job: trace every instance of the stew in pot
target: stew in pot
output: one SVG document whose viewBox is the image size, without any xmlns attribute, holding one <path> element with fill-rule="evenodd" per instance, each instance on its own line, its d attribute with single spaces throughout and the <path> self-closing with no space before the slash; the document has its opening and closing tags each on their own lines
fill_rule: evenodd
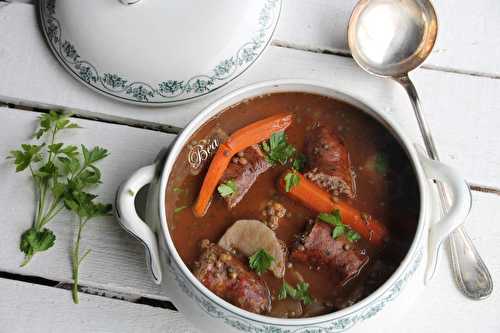
<svg viewBox="0 0 500 333">
<path fill-rule="evenodd" d="M 364 298 L 386 281 L 399 265 L 409 248 L 417 226 L 420 208 L 418 187 L 412 164 L 400 144 L 383 126 L 359 109 L 328 97 L 304 93 L 277 93 L 247 100 L 224 111 L 209 121 L 192 136 L 175 163 L 166 191 L 166 213 L 173 241 L 181 257 L 197 278 L 216 295 L 245 310 L 264 315 L 288 318 L 317 316 L 344 308 Z"/>
</svg>

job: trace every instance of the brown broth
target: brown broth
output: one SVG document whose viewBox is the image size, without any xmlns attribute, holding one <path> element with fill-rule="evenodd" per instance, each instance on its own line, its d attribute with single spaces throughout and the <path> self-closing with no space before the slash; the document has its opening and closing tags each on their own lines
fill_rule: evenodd
<svg viewBox="0 0 500 333">
<path fill-rule="evenodd" d="M 303 147 L 305 133 L 315 123 L 330 124 L 343 139 L 349 152 L 356 179 L 357 195 L 350 203 L 362 212 L 367 212 L 385 224 L 390 231 L 394 246 L 387 246 L 381 251 L 375 251 L 364 240 L 360 241 L 370 256 L 370 262 L 358 276 L 343 286 L 328 272 L 294 263 L 292 268 L 287 270 L 285 280 L 293 285 L 297 283 L 297 272 L 310 286 L 311 295 L 316 301 L 314 306 L 305 306 L 303 316 L 311 316 L 332 311 L 340 307 L 339 302 L 347 300 L 360 288 L 364 290 L 361 297 L 365 297 L 384 281 L 377 281 L 373 287 L 367 280 L 377 258 L 394 271 L 408 250 L 417 226 L 420 206 L 416 177 L 406 154 L 400 145 L 384 127 L 360 110 L 350 105 L 324 96 L 302 93 L 279 93 L 255 98 L 233 106 L 208 122 L 193 135 L 190 141 L 203 139 L 217 127 L 229 134 L 248 124 L 276 113 L 286 111 L 295 113 L 295 120 L 287 130 L 288 141 L 301 151 Z M 224 202 L 216 193 L 205 217 L 196 218 L 190 208 L 195 200 L 206 170 L 194 177 L 187 166 L 188 150 L 185 146 L 174 166 L 166 191 L 166 208 L 169 226 L 176 248 L 184 262 L 190 267 L 200 254 L 199 243 L 204 238 L 216 243 L 230 225 L 240 219 L 262 219 L 261 213 L 266 202 L 272 199 L 281 202 L 292 215 L 282 219 L 276 232 L 278 238 L 291 245 L 297 234 L 303 232 L 306 221 L 316 217 L 314 213 L 280 193 L 276 188 L 276 180 L 285 168 L 277 165 L 260 176 L 241 202 L 233 210 L 228 210 Z M 275 297 L 283 281 L 266 272 L 263 277 L 271 291 Z M 377 153 L 387 157 L 387 170 L 385 174 L 374 171 Z M 287 306 L 274 298 L 272 316 L 291 316 L 280 309 Z M 175 209 L 183 206 L 189 206 L 176 214 Z M 180 193 L 173 188 L 181 188 Z M 363 288 L 369 284 L 371 288 Z"/>
</svg>

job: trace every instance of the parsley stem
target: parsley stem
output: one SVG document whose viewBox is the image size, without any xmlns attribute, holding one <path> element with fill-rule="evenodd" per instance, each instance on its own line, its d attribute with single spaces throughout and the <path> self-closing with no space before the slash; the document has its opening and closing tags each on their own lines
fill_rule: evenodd
<svg viewBox="0 0 500 333">
<path fill-rule="evenodd" d="M 54 127 L 52 132 L 50 145 L 53 145 L 55 141 L 55 136 L 57 132 L 57 127 Z M 48 162 L 51 162 L 52 160 L 53 154 L 54 153 L 50 152 L 49 151 Z"/>
<path fill-rule="evenodd" d="M 37 207 L 35 215 L 34 225 L 36 226 L 37 225 L 40 218 L 42 208 L 41 205 L 41 186 L 37 180 L 35 176 L 35 174 L 31 164 L 30 163 L 29 167 L 32 177 L 36 187 L 36 191 L 38 191 L 39 192 L 35 194 L 35 196 L 38 200 L 37 201 Z"/>
<path fill-rule="evenodd" d="M 45 207 L 45 203 L 46 197 L 47 187 L 43 185 L 41 185 L 41 190 L 39 202 L 40 206 L 40 213 L 37 220 L 35 224 L 35 228 L 36 230 L 40 230 L 44 223 L 43 222 L 44 218 L 45 220 L 45 216 L 43 216 L 43 214 Z"/>
<path fill-rule="evenodd" d="M 75 304 L 79 303 L 78 285 L 79 279 L 79 267 L 83 259 L 88 255 L 89 251 L 84 252 L 85 253 L 80 260 L 79 258 L 80 244 L 81 234 L 86 221 L 84 221 L 80 216 L 79 219 L 77 237 L 72 252 L 72 270 L 73 276 L 72 297 Z"/>
<path fill-rule="evenodd" d="M 37 181 L 32 167 L 30 164 L 30 170 L 33 178 L 37 184 L 39 189 L 40 195 L 38 204 L 38 208 L 35 219 L 35 224 L 34 226 L 36 230 L 40 230 L 47 222 L 42 222 L 46 219 L 47 213 L 43 218 L 42 216 L 45 207 L 45 203 L 48 186 L 48 181 L 45 185 Z M 51 140 L 51 145 L 54 144 L 55 136 L 57 132 L 57 128 L 55 126 L 52 131 Z M 48 158 L 48 162 L 51 162 L 53 153 L 49 152 Z"/>
<path fill-rule="evenodd" d="M 30 261 L 32 257 L 32 255 L 26 255 L 24 259 L 20 265 L 20 267 L 23 267 L 27 265 Z"/>
<path fill-rule="evenodd" d="M 89 166 L 85 161 L 83 165 L 74 175 L 73 173 L 70 179 L 71 181 L 75 179 L 77 177 Z"/>
<path fill-rule="evenodd" d="M 40 229 L 57 215 L 64 207 L 64 205 L 57 206 L 57 205 L 49 209 L 49 210 L 45 216 L 41 221 L 39 226 L 39 230 Z"/>
<path fill-rule="evenodd" d="M 80 265 L 83 260 L 88 256 L 89 253 L 90 255 L 91 249 L 87 249 L 84 254 L 80 257 L 78 261 L 78 265 Z"/>
</svg>

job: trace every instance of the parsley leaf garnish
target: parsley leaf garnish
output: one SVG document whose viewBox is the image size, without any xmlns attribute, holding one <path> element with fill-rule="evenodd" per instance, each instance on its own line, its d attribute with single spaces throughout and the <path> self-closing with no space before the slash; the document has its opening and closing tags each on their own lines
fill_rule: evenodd
<svg viewBox="0 0 500 333">
<path fill-rule="evenodd" d="M 278 293 L 278 298 L 279 300 L 283 300 L 287 298 L 289 296 L 293 298 L 296 296 L 296 289 L 294 288 L 286 282 L 283 282 L 283 283 Z"/>
<path fill-rule="evenodd" d="M 184 210 L 184 209 L 188 207 L 187 205 L 183 205 L 183 206 L 178 207 L 174 209 L 174 213 L 179 213 Z"/>
<path fill-rule="evenodd" d="M 361 239 L 361 237 L 358 233 L 353 230 L 350 229 L 347 233 L 346 235 L 348 240 L 352 242 L 354 242 L 360 239 Z"/>
<path fill-rule="evenodd" d="M 312 303 L 312 299 L 310 295 L 308 290 L 309 288 L 309 284 L 304 282 L 301 282 L 297 284 L 296 289 L 296 299 L 298 299 L 302 301 L 305 305 L 311 304 Z"/>
<path fill-rule="evenodd" d="M 174 193 L 182 193 L 184 190 L 183 189 L 178 187 L 174 187 L 173 189 Z"/>
<path fill-rule="evenodd" d="M 293 161 L 292 164 L 293 169 L 294 169 L 297 171 L 302 172 L 304 168 L 306 161 L 306 157 L 304 154 L 300 153 L 299 152 Z"/>
<path fill-rule="evenodd" d="M 234 180 L 229 180 L 219 185 L 217 189 L 219 193 L 222 197 L 227 197 L 231 195 L 237 191 L 237 186 Z"/>
<path fill-rule="evenodd" d="M 388 158 L 386 154 L 384 153 L 378 153 L 375 158 L 374 167 L 375 171 L 380 174 L 385 175 L 387 172 L 389 163 L 388 162 Z"/>
<path fill-rule="evenodd" d="M 279 131 L 281 132 L 276 132 L 271 135 L 269 142 L 265 141 L 262 143 L 262 147 L 266 155 L 267 160 L 272 164 L 277 164 L 286 165 L 295 154 L 296 150 L 294 146 L 289 144 L 287 141 L 287 137 L 284 131 Z"/>
<path fill-rule="evenodd" d="M 273 165 L 280 164 L 284 166 L 289 166 L 294 170 L 300 172 L 302 171 L 305 165 L 306 161 L 305 155 L 300 152 L 297 152 L 296 148 L 292 145 L 288 143 L 287 136 L 284 131 L 280 131 L 272 134 L 268 141 L 263 141 L 261 144 L 262 148 L 265 153 L 267 161 Z"/>
<path fill-rule="evenodd" d="M 345 234 L 346 230 L 346 227 L 343 225 L 337 225 L 339 226 L 335 226 L 332 232 L 332 238 L 335 239 L 336 239 L 342 235 Z"/>
<path fill-rule="evenodd" d="M 35 253 L 44 251 L 52 247 L 54 243 L 56 238 L 53 232 L 49 229 L 45 228 L 41 230 L 37 230 L 32 228 L 24 232 L 21 237 L 20 250 L 24 253 L 26 257 L 32 257 Z"/>
<path fill-rule="evenodd" d="M 283 300 L 289 297 L 296 300 L 302 301 L 305 305 L 312 304 L 312 299 L 310 295 L 308 290 L 309 288 L 309 284 L 305 282 L 299 282 L 295 288 L 290 285 L 286 282 L 284 282 L 278 293 L 278 299 Z"/>
<path fill-rule="evenodd" d="M 320 213 L 318 217 L 321 220 L 335 226 L 341 225 L 342 223 L 340 212 L 337 208 L 336 210 L 335 210 L 331 213 Z"/>
<path fill-rule="evenodd" d="M 285 190 L 286 192 L 290 192 L 291 188 L 299 184 L 300 180 L 300 179 L 299 175 L 294 172 L 289 172 L 285 175 L 284 179 L 285 183 Z"/>
<path fill-rule="evenodd" d="M 269 254 L 263 249 L 261 249 L 255 253 L 251 256 L 249 258 L 249 265 L 251 269 L 255 271 L 259 275 L 268 270 L 275 258 Z"/>
<path fill-rule="evenodd" d="M 77 146 L 56 142 L 57 135 L 64 130 L 81 127 L 70 120 L 71 115 L 56 111 L 51 111 L 39 117 L 39 125 L 34 135 L 37 140 L 44 140 L 39 144 L 22 144 L 20 149 L 11 151 L 7 158 L 13 159 L 17 172 L 29 170 L 34 182 L 37 201 L 33 226 L 22 234 L 20 242 L 20 250 L 26 255 L 21 265 L 25 267 L 36 253 L 46 251 L 54 245 L 57 236 L 45 226 L 65 208 L 75 213 L 79 217 L 78 231 L 72 252 L 73 280 L 73 301 L 78 304 L 78 273 L 79 267 L 84 258 L 89 254 L 89 249 L 80 257 L 79 246 L 83 228 L 90 219 L 100 216 L 109 215 L 112 205 L 95 202 L 97 196 L 86 191 L 101 183 L 101 172 L 94 164 L 108 156 L 108 150 L 98 147 L 90 149 L 82 145 L 80 151 Z"/>
<path fill-rule="evenodd" d="M 340 212 L 337 208 L 332 214 L 324 213 L 320 213 L 318 216 L 319 219 L 333 226 L 332 235 L 332 239 L 336 239 L 344 234 L 350 242 L 354 242 L 360 239 L 361 237 L 357 232 L 349 228 L 349 227 L 342 223 Z"/>
<path fill-rule="evenodd" d="M 36 163 L 42 161 L 42 156 L 40 152 L 44 145 L 44 144 L 39 145 L 21 144 L 21 150 L 15 150 L 11 151 L 9 156 L 6 158 L 10 159 L 14 159 L 14 163 L 16 167 L 16 172 L 22 171 L 29 167 L 32 163 Z"/>
</svg>

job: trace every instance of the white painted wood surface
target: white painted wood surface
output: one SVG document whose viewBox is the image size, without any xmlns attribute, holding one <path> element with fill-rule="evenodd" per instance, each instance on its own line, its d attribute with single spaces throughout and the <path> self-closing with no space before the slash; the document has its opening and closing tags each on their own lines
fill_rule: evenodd
<svg viewBox="0 0 500 333">
<path fill-rule="evenodd" d="M 218 94 L 195 103 L 167 109 L 147 109 L 114 102 L 87 90 L 62 69 L 50 53 L 37 26 L 34 5 L 15 3 L 6 5 L 0 0 L 0 101 L 30 106 L 65 108 L 85 116 L 94 117 L 99 121 L 77 120 L 86 128 L 67 134 L 67 141 L 108 147 L 113 154 L 102 163 L 104 182 L 98 193 L 103 200 L 112 201 L 118 184 L 140 166 L 150 163 L 161 148 L 173 140 L 174 135 L 131 127 L 125 124 L 154 127 L 183 126 L 205 105 L 227 91 L 258 81 L 289 77 L 310 78 L 329 82 L 379 107 L 396 120 L 415 141 L 420 141 L 408 100 L 401 89 L 391 82 L 370 77 L 357 68 L 351 59 L 312 51 L 346 53 L 345 36 L 346 25 L 354 0 L 285 0 L 283 15 L 273 44 L 255 67 Z M 426 63 L 414 76 L 429 121 L 444 161 L 457 167 L 471 183 L 500 189 L 500 136 L 498 132 L 500 121 L 500 20 L 500 4 L 495 0 L 480 0 L 473 2 L 436 0 L 435 4 L 441 21 L 440 32 L 434 53 Z M 72 306 L 69 291 L 0 278 L 0 332 L 7 326 L 10 332 L 38 331 L 43 332 L 191 332 L 192 328 L 183 315 L 169 310 L 96 296 L 81 295 L 82 305 Z M 62 282 L 71 282 L 69 251 L 74 231 L 69 215 L 59 217 L 50 224 L 57 235 L 56 245 L 49 253 L 39 255 L 25 268 L 18 268 L 22 257 L 18 249 L 19 235 L 31 224 L 33 212 L 32 186 L 27 175 L 13 173 L 12 165 L 0 158 L 0 209 L 4 212 L 0 227 L 0 272 L 39 277 Z M 90 222 L 84 237 L 84 245 L 94 250 L 81 269 L 81 284 L 104 293 L 125 293 L 128 300 L 143 297 L 168 301 L 168 295 L 152 283 L 146 270 L 142 246 L 120 229 L 113 217 Z M 498 313 L 500 298 L 497 291 L 486 301 L 473 302 L 464 298 L 454 286 L 446 257 L 442 256 L 436 277 L 405 317 L 395 319 L 392 328 L 374 328 L 372 332 L 500 332 Z M 500 196 L 475 192 L 473 211 L 465 226 L 491 270 L 495 283 L 500 275 L 500 259 L 498 248 L 500 240 Z M 0 156 L 28 140 L 35 126 L 37 113 L 0 107 Z M 123 125 L 105 123 L 98 120 L 113 120 Z"/>
<path fill-rule="evenodd" d="M 259 62 L 244 75 L 219 93 L 194 103 L 165 109 L 145 108 L 119 103 L 86 89 L 63 69 L 51 54 L 36 26 L 33 6 L 24 4 L 12 4 L 0 10 L 0 30 L 19 31 L 23 36 L 23 43 L 19 43 L 19 37 L 11 32 L 3 37 L 0 46 L 0 62 L 5 65 L 0 67 L 0 100 L 27 105 L 64 107 L 83 115 L 135 124 L 155 124 L 183 126 L 206 105 L 228 91 L 259 81 L 291 77 L 299 77 L 330 82 L 339 88 L 361 97 L 385 110 L 390 110 L 392 116 L 418 140 L 416 126 L 407 96 L 394 83 L 372 77 L 359 69 L 350 58 L 346 58 L 276 47 L 270 47 Z M 436 138 L 437 144 L 445 162 L 455 166 L 463 173 L 469 182 L 500 188 L 500 178 L 496 176 L 500 165 L 500 150 L 490 149 L 493 140 L 499 146 L 500 135 L 496 135 L 498 122 L 492 121 L 500 111 L 500 80 L 482 77 L 421 69 L 416 71 L 414 78 L 421 97 L 425 113 Z M 472 123 L 477 134 L 469 136 Z M 481 162 L 481 169 L 476 168 Z"/>
<path fill-rule="evenodd" d="M 439 35 L 433 53 L 426 62 L 425 66 L 431 68 L 455 72 L 455 71 L 477 75 L 500 77 L 500 34 L 500 21 L 498 17 L 500 11 L 497 0 L 456 1 L 446 0 L 433 0 L 439 20 Z M 346 38 L 347 23 L 356 0 L 285 0 L 281 20 L 274 39 L 275 44 L 283 45 L 289 47 L 308 50 L 344 54 L 349 53 Z M 22 2 L 34 3 L 34 0 L 14 0 Z M 456 43 L 458 35 L 460 42 Z"/>
<path fill-rule="evenodd" d="M 497 0 L 456 1 L 446 0 L 433 0 L 439 21 L 439 33 L 433 53 L 425 63 L 425 67 L 489 76 L 500 77 L 500 22 L 499 18 L 500 12 Z M 348 53 L 346 37 L 347 24 L 356 0 L 290 0 L 285 2 L 286 7 L 275 39 L 277 43 L 305 49 L 344 53 Z"/>
<path fill-rule="evenodd" d="M 3 250 L 0 260 L 0 270 L 23 275 L 33 275 L 57 281 L 71 282 L 69 253 L 74 231 L 73 226 L 67 215 L 56 218 L 49 226 L 57 234 L 56 246 L 49 252 L 37 255 L 27 267 L 19 268 L 22 256 L 18 249 L 19 235 L 30 226 L 34 202 L 31 196 L 32 186 L 27 175 L 13 173 L 12 167 L 8 161 L 0 163 L 0 179 L 5 180 L 0 190 L 0 203 L 4 216 L 0 238 Z M 143 247 L 121 230 L 114 217 L 93 221 L 86 229 L 83 245 L 92 248 L 92 254 L 84 263 L 81 272 L 81 285 L 116 292 L 121 292 L 137 298 L 143 296 L 163 300 L 169 297 L 152 283 L 144 264 Z M 171 141 L 172 135 L 93 121 L 77 120 L 85 128 L 68 134 L 63 138 L 69 142 L 80 142 L 90 146 L 98 144 L 106 146 L 113 153 L 102 165 L 104 183 L 99 194 L 103 200 L 111 200 L 118 183 L 141 165 L 152 161 L 163 145 Z M 449 332 L 472 326 L 468 318 L 461 313 L 474 313 L 492 328 L 500 328 L 500 322 L 495 323 L 496 307 L 500 302 L 497 292 L 484 302 L 469 302 L 457 291 L 452 282 L 446 259 L 441 261 L 436 277 L 405 318 L 401 318 L 390 324 L 396 327 L 412 322 L 410 332 L 433 331 L 431 326 L 440 318 L 453 315 L 454 319 Z M 500 229 L 496 226 L 500 217 L 500 198 L 496 195 L 475 192 L 472 214 L 466 226 L 494 275 L 500 274 L 500 258 L 494 250 L 500 240 Z M 0 151 L 4 154 L 21 142 L 28 140 L 36 123 L 36 112 L 0 108 L 0 124 L 10 124 L 11 130 L 0 131 Z M 420 321 L 421 316 L 432 316 L 433 321 Z M 0 310 L 7 300 L 3 296 L 0 300 Z M 109 324 L 115 332 L 114 320 L 110 317 Z M 153 311 L 151 325 L 156 325 L 156 318 Z M 66 299 L 57 297 L 65 303 L 70 302 L 68 293 Z M 83 311 L 92 313 L 93 305 L 87 305 L 91 308 Z M 122 315 L 127 316 L 128 312 L 124 308 Z M 18 286 L 22 294 L 25 288 Z M 89 302 L 94 302 L 97 298 L 90 298 Z M 436 309 L 430 314 L 428 308 Z"/>
<path fill-rule="evenodd" d="M 164 309 L 96 296 L 84 294 L 80 296 L 80 303 L 77 307 L 72 303 L 70 291 L 0 278 L 0 290 L 2 294 L 0 301 L 0 331 L 12 333 L 41 332 L 69 332 L 73 333 L 88 332 L 96 333 L 113 332 L 134 332 L 195 333 L 199 332 L 186 320 L 184 315 L 176 311 Z"/>
</svg>

